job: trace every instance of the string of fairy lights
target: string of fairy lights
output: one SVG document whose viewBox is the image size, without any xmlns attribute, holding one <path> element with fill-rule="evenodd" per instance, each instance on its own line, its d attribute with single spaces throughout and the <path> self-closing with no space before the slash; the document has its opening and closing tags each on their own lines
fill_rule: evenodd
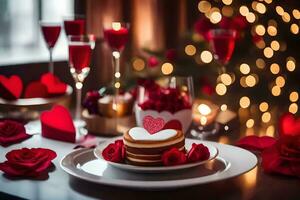
<svg viewBox="0 0 300 200">
<path fill-rule="evenodd" d="M 214 24 L 218 24 L 225 17 L 231 17 L 238 14 L 244 16 L 251 26 L 251 36 L 260 38 L 254 43 L 259 56 L 253 62 L 248 59 L 240 59 L 244 62 L 239 63 L 237 67 L 237 72 L 227 72 L 222 74 L 218 77 L 215 89 L 217 95 L 222 96 L 227 94 L 232 84 L 237 83 L 243 88 L 252 88 L 259 84 L 261 78 L 259 70 L 265 70 L 264 73 L 269 72 L 272 78 L 268 86 L 270 94 L 275 97 L 282 95 L 286 85 L 287 77 L 296 70 L 296 59 L 287 53 L 288 46 L 286 41 L 280 37 L 281 32 L 290 32 L 290 34 L 299 36 L 299 29 L 300 11 L 296 8 L 291 8 L 284 5 L 280 5 L 280 1 L 267 0 L 247 1 L 219 0 L 200 0 L 198 4 L 198 10 Z M 210 64 L 213 60 L 213 55 L 210 49 L 198 49 L 192 42 L 185 45 L 184 50 L 185 54 L 195 59 L 196 64 Z M 257 109 L 261 112 L 261 122 L 268 124 L 273 117 L 270 110 L 270 103 L 266 100 L 258 103 Z M 299 95 L 298 90 L 288 91 L 289 104 L 288 111 L 294 114 L 298 112 L 298 105 Z M 239 97 L 239 105 L 241 110 L 250 108 L 252 110 L 252 99 L 247 95 Z M 172 63 L 164 62 L 159 65 L 162 75 L 169 75 L 173 73 L 174 67 Z M 135 71 L 139 72 L 145 69 L 146 65 L 145 61 L 140 58 L 134 58 L 132 64 L 132 66 Z M 248 118 L 245 122 L 247 128 L 253 127 L 256 121 L 252 118 Z M 275 129 L 273 125 L 269 125 L 265 131 L 267 135 L 273 135 Z M 280 23 L 284 23 L 290 28 L 282 30 L 278 28 Z M 196 33 L 192 36 L 193 41 L 199 41 L 200 35 Z M 227 110 L 228 106 L 223 104 L 219 106 L 222 111 Z M 283 61 L 276 61 L 277 56 L 281 56 Z M 272 12 L 272 16 L 267 14 Z M 241 2 L 247 2 L 242 5 Z"/>
</svg>

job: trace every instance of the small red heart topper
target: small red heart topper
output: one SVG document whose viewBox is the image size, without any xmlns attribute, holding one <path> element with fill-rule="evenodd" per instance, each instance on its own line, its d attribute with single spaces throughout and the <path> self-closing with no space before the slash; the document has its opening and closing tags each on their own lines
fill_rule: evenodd
<svg viewBox="0 0 300 200">
<path fill-rule="evenodd" d="M 67 85 L 59 80 L 60 79 L 51 73 L 46 73 L 41 76 L 41 83 L 45 85 L 46 85 L 48 94 L 51 95 L 60 95 L 65 93 L 67 88 Z"/>
<path fill-rule="evenodd" d="M 8 78 L 2 75 L 0 75 L 0 97 L 2 97 L 6 99 L 12 100 L 20 98 L 20 97 L 22 93 L 23 85 L 22 81 L 19 76 L 15 75 L 13 75 Z"/>
<path fill-rule="evenodd" d="M 40 118 L 42 127 L 42 136 L 45 137 L 53 139 L 58 140 L 75 143 L 76 133 L 73 121 L 69 112 L 65 107 L 59 105 L 55 105 L 50 111 L 45 111 L 41 114 Z"/>
<path fill-rule="evenodd" d="M 151 134 L 157 133 L 158 132 L 164 128 L 165 122 L 162 118 L 154 118 L 151 116 L 145 116 L 143 119 L 143 127 Z"/>
</svg>

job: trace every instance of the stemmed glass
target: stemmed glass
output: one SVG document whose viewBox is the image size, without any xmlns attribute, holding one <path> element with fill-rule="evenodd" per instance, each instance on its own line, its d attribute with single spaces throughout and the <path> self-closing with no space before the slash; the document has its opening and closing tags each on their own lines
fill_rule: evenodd
<svg viewBox="0 0 300 200">
<path fill-rule="evenodd" d="M 119 92 L 121 75 L 120 70 L 120 60 L 121 54 L 128 40 L 129 30 L 129 23 L 113 22 L 112 23 L 105 25 L 104 26 L 104 38 L 110 47 L 112 52 L 113 64 L 113 68 L 114 68 L 113 72 L 113 76 L 115 91 L 115 96 L 113 100 L 113 106 L 117 107 L 118 103 L 117 101 Z"/>
<path fill-rule="evenodd" d="M 40 21 L 40 26 L 46 43 L 49 51 L 49 72 L 54 73 L 54 68 L 53 61 L 52 57 L 53 49 L 57 41 L 60 34 L 61 28 L 61 24 L 59 23 L 54 23 L 50 22 Z"/>
<path fill-rule="evenodd" d="M 221 64 L 221 69 L 220 67 L 219 75 L 226 72 L 226 71 L 225 67 L 231 58 L 235 46 L 236 34 L 237 36 L 236 30 L 230 29 L 213 29 L 208 32 L 208 36 L 210 43 L 211 48 L 214 54 L 214 58 Z"/>
<path fill-rule="evenodd" d="M 73 15 L 75 16 L 70 16 L 64 17 L 64 26 L 65 32 L 67 36 L 72 35 L 84 35 L 86 31 L 85 22 L 85 18 L 81 15 Z"/>
<path fill-rule="evenodd" d="M 76 36 L 70 35 L 72 36 L 68 36 L 69 56 L 69 61 L 70 71 L 75 81 L 76 93 L 76 103 L 75 118 L 75 122 L 77 122 L 77 124 L 81 124 L 82 120 L 81 119 L 81 100 L 83 83 L 85 79 L 89 73 L 90 69 L 90 64 L 92 52 L 92 50 L 95 45 L 95 37 L 92 35 L 80 35 Z"/>
</svg>

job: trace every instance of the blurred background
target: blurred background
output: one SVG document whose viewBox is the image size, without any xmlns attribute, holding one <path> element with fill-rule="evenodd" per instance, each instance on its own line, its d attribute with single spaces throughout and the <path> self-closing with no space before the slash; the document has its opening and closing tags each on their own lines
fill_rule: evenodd
<svg viewBox="0 0 300 200">
<path fill-rule="evenodd" d="M 139 78 L 155 78 L 168 75 L 193 75 L 196 96 L 209 100 L 219 105 L 221 110 L 233 110 L 237 113 L 243 134 L 248 135 L 253 134 L 274 136 L 278 116 L 284 112 L 298 113 L 299 99 L 299 69 L 298 65 L 300 54 L 299 22 L 300 18 L 300 2 L 296 0 L 285 0 L 281 1 L 263 0 L 251 1 L 245 0 L 95 0 L 0 0 L 0 74 L 8 75 L 19 74 L 27 83 L 38 78 L 43 73 L 47 71 L 48 63 L 48 51 L 42 36 L 38 20 L 45 20 L 62 22 L 64 16 L 79 14 L 84 15 L 86 19 L 87 32 L 96 35 L 96 47 L 93 53 L 93 61 L 90 74 L 85 81 L 84 94 L 90 90 L 108 86 L 111 82 L 112 75 L 111 53 L 103 38 L 103 26 L 112 21 L 124 21 L 130 23 L 130 39 L 125 49 L 121 64 L 121 71 L 124 75 L 121 81 L 121 88 L 131 88 Z M 207 36 L 207 31 L 214 28 L 237 29 L 236 45 L 232 57 L 226 66 L 226 73 L 219 74 L 220 64 L 214 58 Z M 73 80 L 69 72 L 68 60 L 67 40 L 63 30 L 54 49 L 55 73 L 62 80 L 73 86 Z"/>
</svg>

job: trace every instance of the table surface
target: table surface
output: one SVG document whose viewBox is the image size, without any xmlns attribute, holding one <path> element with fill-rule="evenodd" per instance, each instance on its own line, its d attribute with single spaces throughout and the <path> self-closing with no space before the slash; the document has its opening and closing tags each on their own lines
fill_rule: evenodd
<svg viewBox="0 0 300 200">
<path fill-rule="evenodd" d="M 11 180 L 0 173 L 0 196 L 10 199 L 20 197 L 28 199 L 70 199 L 74 200 L 79 199 L 171 199 L 193 199 L 197 198 L 208 199 L 300 199 L 300 183 L 299 179 L 275 175 L 270 175 L 263 173 L 260 164 L 255 168 L 246 174 L 233 178 L 218 182 L 191 187 L 162 191 L 145 191 L 104 186 L 99 185 L 76 179 L 71 177 L 60 168 L 59 163 L 62 158 L 73 150 L 75 144 L 61 142 L 44 138 L 39 135 L 34 135 L 33 137 L 21 143 L 4 148 L 0 146 L 0 162 L 5 161 L 5 154 L 9 151 L 13 149 L 25 147 L 40 147 L 52 149 L 57 152 L 57 157 L 53 162 L 55 166 L 54 170 L 49 173 L 49 177 L 45 180 L 31 180 L 21 179 Z M 206 139 L 216 141 L 223 143 L 233 143 L 240 135 L 235 134 L 232 127 L 232 130 L 205 138 Z M 108 138 L 100 136 L 97 140 L 102 141 Z M 5 195 L 13 195 L 8 197 Z"/>
</svg>

